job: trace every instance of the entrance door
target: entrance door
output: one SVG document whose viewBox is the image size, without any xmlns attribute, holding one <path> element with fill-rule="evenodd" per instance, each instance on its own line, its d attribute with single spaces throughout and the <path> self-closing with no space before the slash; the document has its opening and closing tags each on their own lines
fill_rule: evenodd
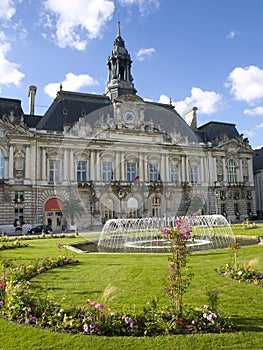
<svg viewBox="0 0 263 350">
<path fill-rule="evenodd" d="M 45 224 L 51 225 L 54 232 L 55 231 L 60 231 L 62 230 L 63 220 L 63 215 L 62 211 L 64 207 L 64 206 L 61 200 L 57 198 L 51 198 L 46 202 L 45 207 Z"/>
</svg>

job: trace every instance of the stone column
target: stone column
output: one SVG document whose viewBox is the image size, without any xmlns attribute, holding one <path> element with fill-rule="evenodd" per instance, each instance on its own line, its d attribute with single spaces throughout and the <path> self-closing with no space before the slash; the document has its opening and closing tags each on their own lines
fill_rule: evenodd
<svg viewBox="0 0 263 350">
<path fill-rule="evenodd" d="M 94 152 L 95 151 L 91 150 L 90 155 L 90 180 L 93 181 L 94 181 L 94 164 L 95 166 L 94 161 Z"/>
<path fill-rule="evenodd" d="M 241 158 L 239 161 L 239 180 L 237 181 L 242 182 L 243 182 L 243 162 Z"/>
<path fill-rule="evenodd" d="M 205 174 L 204 167 L 205 169 L 204 162 L 204 157 L 201 157 L 200 162 L 200 177 L 201 185 L 203 185 L 205 181 Z"/>
<path fill-rule="evenodd" d="M 217 170 L 217 160 L 215 156 L 213 159 L 212 157 L 213 161 L 213 166 L 214 180 L 215 181 L 217 182 L 218 181 Z"/>
<path fill-rule="evenodd" d="M 186 181 L 185 170 L 185 155 L 182 155 L 181 158 L 181 182 L 185 182 Z"/>
<path fill-rule="evenodd" d="M 9 148 L 9 176 L 8 174 L 9 179 L 13 179 L 13 169 L 14 165 L 13 152 L 13 145 L 10 145 Z"/>
<path fill-rule="evenodd" d="M 252 159 L 248 159 L 248 180 L 250 184 L 253 184 L 253 172 Z"/>
<path fill-rule="evenodd" d="M 118 151 L 116 152 L 115 161 L 115 180 L 120 180 L 120 152 Z"/>
<path fill-rule="evenodd" d="M 165 156 L 162 152 L 161 157 L 161 167 L 160 172 L 161 180 L 164 181 L 165 179 Z"/>
<path fill-rule="evenodd" d="M 65 149 L 62 151 L 64 152 L 63 155 L 63 179 L 61 180 L 65 181 L 68 181 L 68 167 L 69 169 L 68 164 L 68 151 L 69 150 Z"/>
<path fill-rule="evenodd" d="M 74 162 L 74 152 L 71 148 L 70 153 L 69 168 L 70 172 L 69 179 L 71 181 L 76 181 L 76 168 Z"/>
<path fill-rule="evenodd" d="M 101 170 L 100 158 L 100 154 L 98 150 L 96 152 L 96 172 L 95 181 L 101 181 L 101 175 L 100 168 Z"/>
<path fill-rule="evenodd" d="M 227 174 L 226 163 L 225 158 L 222 159 L 223 171 L 223 180 L 225 186 L 227 183 Z"/>
<path fill-rule="evenodd" d="M 185 159 L 185 169 L 186 181 L 189 182 L 190 182 L 189 166 L 189 160 L 186 154 Z"/>
<path fill-rule="evenodd" d="M 125 166 L 124 155 L 125 154 L 121 153 L 121 168 L 120 181 L 124 181 L 126 180 L 125 177 Z"/>
<path fill-rule="evenodd" d="M 144 179 L 147 183 L 149 181 L 148 170 L 148 158 L 146 153 L 144 156 Z"/>
<path fill-rule="evenodd" d="M 42 156 L 42 167 L 41 165 L 42 171 L 42 180 L 46 180 L 47 179 L 46 168 L 46 148 L 44 147 L 42 147 L 41 158 Z"/>
<path fill-rule="evenodd" d="M 29 179 L 30 177 L 30 168 L 32 164 L 31 165 L 30 156 L 30 146 L 28 145 L 26 145 L 25 163 L 25 179 Z"/>
<path fill-rule="evenodd" d="M 144 181 L 144 175 L 143 168 L 144 164 L 143 159 L 143 154 L 139 154 L 139 173 L 138 173 L 140 181 Z"/>
</svg>

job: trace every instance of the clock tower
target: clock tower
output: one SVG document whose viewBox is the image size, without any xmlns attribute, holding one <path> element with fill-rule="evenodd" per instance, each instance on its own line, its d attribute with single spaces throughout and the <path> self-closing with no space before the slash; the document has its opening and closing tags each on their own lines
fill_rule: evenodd
<svg viewBox="0 0 263 350">
<path fill-rule="evenodd" d="M 126 95 L 128 94 L 135 95 L 137 91 L 134 86 L 133 82 L 133 78 L 131 74 L 131 65 L 132 61 L 128 52 L 125 47 L 125 43 L 120 34 L 120 22 L 118 22 L 118 33 L 116 38 L 114 42 L 114 47 L 110 56 L 109 56 L 107 64 L 108 68 L 108 79 L 104 95 L 109 96 L 112 101 L 118 97 L 122 95 Z"/>
</svg>

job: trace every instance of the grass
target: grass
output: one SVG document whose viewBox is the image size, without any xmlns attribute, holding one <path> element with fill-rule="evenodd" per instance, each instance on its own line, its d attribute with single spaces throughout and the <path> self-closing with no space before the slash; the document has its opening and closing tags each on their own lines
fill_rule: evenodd
<svg viewBox="0 0 263 350">
<path fill-rule="evenodd" d="M 190 256 L 190 264 L 194 277 L 185 298 L 186 305 L 202 307 L 206 302 L 205 289 L 220 290 L 219 301 L 220 310 L 236 324 L 239 330 L 235 333 L 223 334 L 203 334 L 137 338 L 121 337 L 114 337 L 110 338 L 56 333 L 48 330 L 37 329 L 16 324 L 0 319 L 0 349 L 56 349 L 71 350 L 90 349 L 189 349 L 262 349 L 263 323 L 262 301 L 263 297 L 263 288 L 247 285 L 223 278 L 216 273 L 215 269 L 231 260 L 229 249 L 201 253 L 197 253 Z M 144 307 L 145 303 L 154 297 L 158 297 L 161 305 L 167 304 L 167 297 L 164 292 L 168 270 L 167 255 L 155 254 L 150 255 L 122 254 L 78 254 L 68 251 L 66 255 L 77 257 L 80 261 L 79 266 L 69 266 L 42 274 L 31 280 L 34 286 L 46 289 L 53 294 L 55 298 L 60 300 L 64 297 L 63 306 L 68 307 L 75 305 L 79 305 L 86 299 L 98 300 L 108 284 L 118 288 L 116 296 L 111 303 L 112 309 L 135 308 L 139 311 Z M 9 259 L 18 262 L 25 262 L 35 258 L 46 256 L 55 257 L 66 252 L 55 247 L 59 239 L 52 239 L 28 241 L 29 247 L 15 250 L 0 251 L 0 257 L 5 260 Z M 238 253 L 239 262 L 247 262 L 255 257 L 259 258 L 257 269 L 263 270 L 262 246 L 241 247 Z M 80 236 L 76 238 L 59 240 L 64 244 L 75 243 L 84 239 Z"/>
<path fill-rule="evenodd" d="M 263 236 L 263 224 L 256 224 L 255 228 L 247 229 L 249 228 L 247 228 L 241 224 L 234 224 L 236 225 L 231 225 L 232 230 L 235 235 L 255 236 Z"/>
</svg>

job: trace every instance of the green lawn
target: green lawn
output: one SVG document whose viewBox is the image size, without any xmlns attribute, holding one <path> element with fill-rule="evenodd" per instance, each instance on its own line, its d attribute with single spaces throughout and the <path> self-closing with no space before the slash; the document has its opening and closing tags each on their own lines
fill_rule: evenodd
<svg viewBox="0 0 263 350">
<path fill-rule="evenodd" d="M 190 256 L 190 265 L 194 274 L 190 287 L 185 297 L 185 301 L 187 305 L 202 307 L 206 302 L 205 289 L 220 290 L 219 301 L 220 310 L 236 324 L 239 330 L 235 333 L 225 334 L 201 334 L 136 338 L 126 337 L 111 337 L 113 338 L 55 333 L 48 330 L 37 329 L 8 322 L 0 319 L 0 332 L 1 338 L 0 349 L 68 349 L 72 350 L 85 349 L 212 349 L 262 349 L 263 325 L 263 288 L 244 284 L 223 278 L 215 272 L 216 268 L 230 261 L 230 250 L 219 250 L 202 253 L 196 253 Z M 65 308 L 75 305 L 79 305 L 86 299 L 99 300 L 101 294 L 108 285 L 117 287 L 116 298 L 111 301 L 112 309 L 124 310 L 128 308 L 140 311 L 144 306 L 146 302 L 157 296 L 162 306 L 167 302 L 167 297 L 164 291 L 168 270 L 167 255 L 155 254 L 144 255 L 108 254 L 77 254 L 67 250 L 67 256 L 78 258 L 81 264 L 52 270 L 36 277 L 31 281 L 34 286 L 46 289 L 53 294 L 55 299 L 64 299 L 63 304 Z M 25 262 L 38 257 L 50 256 L 55 258 L 59 254 L 65 253 L 64 249 L 58 251 L 56 244 L 60 239 L 53 239 L 27 241 L 30 247 L 4 251 L 0 252 L 1 259 L 8 259 L 18 262 Z M 245 263 L 257 256 L 258 260 L 257 268 L 263 272 L 263 246 L 241 247 L 238 253 L 239 260 Z M 74 239 L 61 239 L 61 243 L 65 244 L 84 240 L 81 236 Z"/>
</svg>

